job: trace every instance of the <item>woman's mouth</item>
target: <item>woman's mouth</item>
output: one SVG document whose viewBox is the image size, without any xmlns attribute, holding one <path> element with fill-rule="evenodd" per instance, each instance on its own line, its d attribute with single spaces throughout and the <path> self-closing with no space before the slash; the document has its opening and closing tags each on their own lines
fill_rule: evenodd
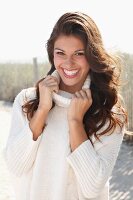
<svg viewBox="0 0 133 200">
<path fill-rule="evenodd" d="M 77 75 L 79 71 L 80 70 L 72 70 L 62 69 L 64 73 L 64 76 L 67 78 L 75 78 Z"/>
</svg>

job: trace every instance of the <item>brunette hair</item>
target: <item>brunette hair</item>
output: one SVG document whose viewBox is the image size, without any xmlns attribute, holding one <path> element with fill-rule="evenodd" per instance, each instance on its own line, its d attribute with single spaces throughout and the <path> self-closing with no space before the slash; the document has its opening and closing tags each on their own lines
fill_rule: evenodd
<svg viewBox="0 0 133 200">
<path fill-rule="evenodd" d="M 83 42 L 85 46 L 85 54 L 90 66 L 90 71 L 91 83 L 90 87 L 92 95 L 93 102 L 91 106 L 86 113 L 83 120 L 84 126 L 89 140 L 90 136 L 94 135 L 97 140 L 100 136 L 108 133 L 112 133 L 118 124 L 122 128 L 124 123 L 126 122 L 127 116 L 126 112 L 123 108 L 122 104 L 119 97 L 119 90 L 120 68 L 121 64 L 118 58 L 111 55 L 106 51 L 103 45 L 102 38 L 98 28 L 94 21 L 87 15 L 83 13 L 79 12 L 69 12 L 61 16 L 55 25 L 49 39 L 46 44 L 47 48 L 48 56 L 51 67 L 47 75 L 51 75 L 55 69 L 54 62 L 54 44 L 57 39 L 60 35 L 73 35 L 80 38 Z M 27 117 L 28 116 L 32 117 L 38 106 L 39 100 L 39 83 L 44 79 L 40 79 L 36 85 L 36 90 L 37 98 L 29 101 L 23 106 L 23 111 L 27 113 Z M 115 104 L 116 112 L 112 109 Z M 108 124 L 108 126 L 105 125 Z"/>
</svg>

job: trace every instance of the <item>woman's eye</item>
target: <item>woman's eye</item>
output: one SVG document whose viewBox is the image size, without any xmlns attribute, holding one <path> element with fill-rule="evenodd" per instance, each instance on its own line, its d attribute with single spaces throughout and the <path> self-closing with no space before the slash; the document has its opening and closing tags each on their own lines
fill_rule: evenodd
<svg viewBox="0 0 133 200">
<path fill-rule="evenodd" d="M 62 52 L 56 52 L 57 55 L 64 55 L 64 53 Z"/>
<path fill-rule="evenodd" d="M 83 53 L 85 52 L 78 52 L 76 53 L 75 54 L 75 55 L 80 56 L 86 55 Z"/>
</svg>

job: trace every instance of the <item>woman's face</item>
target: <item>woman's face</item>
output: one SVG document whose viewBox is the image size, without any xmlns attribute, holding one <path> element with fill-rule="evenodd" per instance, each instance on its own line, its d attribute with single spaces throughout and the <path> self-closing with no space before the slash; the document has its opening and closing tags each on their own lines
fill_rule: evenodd
<svg viewBox="0 0 133 200">
<path fill-rule="evenodd" d="M 65 91 L 73 93 L 82 89 L 82 86 L 86 78 L 90 68 L 89 69 L 89 64 L 86 58 L 85 53 L 85 48 L 84 44 L 80 38 L 72 35 L 68 36 L 64 35 L 62 35 L 58 37 L 59 38 L 55 41 L 54 48 L 54 63 L 55 67 L 60 75 L 61 79 L 60 85 L 60 89 Z"/>
</svg>

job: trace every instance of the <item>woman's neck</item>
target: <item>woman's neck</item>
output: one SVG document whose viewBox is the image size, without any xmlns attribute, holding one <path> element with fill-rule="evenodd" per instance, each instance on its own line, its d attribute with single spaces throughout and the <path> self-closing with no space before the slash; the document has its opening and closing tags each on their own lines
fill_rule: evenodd
<svg viewBox="0 0 133 200">
<path fill-rule="evenodd" d="M 81 83 L 81 86 L 77 85 L 79 86 L 75 85 L 72 86 L 66 85 L 61 81 L 60 80 L 59 89 L 67 92 L 70 93 L 74 94 L 75 92 L 81 90 L 82 88 L 83 83 L 82 85 Z"/>
</svg>

